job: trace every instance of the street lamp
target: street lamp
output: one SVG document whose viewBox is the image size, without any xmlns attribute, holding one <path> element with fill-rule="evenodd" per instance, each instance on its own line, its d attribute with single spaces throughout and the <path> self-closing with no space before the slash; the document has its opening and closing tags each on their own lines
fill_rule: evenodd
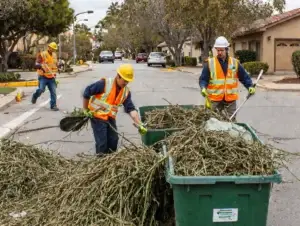
<svg viewBox="0 0 300 226">
<path fill-rule="evenodd" d="M 59 60 L 61 57 L 61 46 L 62 48 L 61 43 L 61 34 L 59 34 Z M 78 20 L 76 24 L 81 21 L 88 21 L 88 19 L 81 19 L 83 20 Z"/>
<path fill-rule="evenodd" d="M 74 25 L 76 21 L 76 17 L 79 15 L 84 14 L 91 14 L 95 12 L 91 10 L 89 10 L 87 11 L 78 13 L 74 16 L 73 21 L 73 63 L 75 66 L 76 62 L 76 45 L 75 30 L 75 25 Z"/>
</svg>

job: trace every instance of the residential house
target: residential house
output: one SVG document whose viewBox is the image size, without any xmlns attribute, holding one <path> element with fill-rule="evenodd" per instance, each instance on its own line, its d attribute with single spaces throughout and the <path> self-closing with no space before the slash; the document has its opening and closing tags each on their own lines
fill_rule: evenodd
<svg viewBox="0 0 300 226">
<path fill-rule="evenodd" d="M 50 39 L 46 36 L 45 36 L 41 38 L 37 35 L 33 33 L 34 34 L 28 34 L 20 39 L 19 40 L 13 51 L 14 52 L 24 52 L 24 51 L 27 46 L 28 45 L 32 46 L 36 41 L 37 43 L 32 50 L 33 50 L 34 54 L 35 53 L 40 50 L 45 48 L 47 45 L 48 39 Z"/>
<path fill-rule="evenodd" d="M 243 28 L 233 33 L 232 40 L 232 48 L 230 48 L 231 54 L 238 50 L 252 50 L 257 52 L 257 60 L 268 63 L 269 67 L 269 73 L 283 72 L 292 71 L 293 69 L 291 58 L 293 52 L 300 49 L 300 8 L 285 12 L 284 12 L 284 13 L 272 16 L 264 20 L 257 20 L 248 28 Z"/>
<path fill-rule="evenodd" d="M 198 64 L 199 62 L 199 58 L 201 55 L 201 50 L 197 45 L 198 40 L 192 40 L 192 42 L 191 41 L 191 39 L 187 39 L 189 40 L 185 41 L 182 47 L 182 56 L 196 57 L 197 59 Z M 172 60 L 173 58 L 173 57 L 166 43 L 167 42 L 162 42 L 157 46 L 158 50 L 163 52 L 167 55 L 170 55 Z M 192 43 L 192 45 L 190 44 Z"/>
</svg>

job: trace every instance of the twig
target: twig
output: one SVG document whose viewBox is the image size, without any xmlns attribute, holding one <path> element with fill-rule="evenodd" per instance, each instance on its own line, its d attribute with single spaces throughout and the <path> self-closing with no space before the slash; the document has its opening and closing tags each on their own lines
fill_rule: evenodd
<svg viewBox="0 0 300 226">
<path fill-rule="evenodd" d="M 31 132 L 43 130 L 48 129 L 54 128 L 58 128 L 60 126 L 57 125 L 55 126 L 46 126 L 32 129 L 24 130 L 16 132 L 15 134 L 19 134 Z"/>
</svg>

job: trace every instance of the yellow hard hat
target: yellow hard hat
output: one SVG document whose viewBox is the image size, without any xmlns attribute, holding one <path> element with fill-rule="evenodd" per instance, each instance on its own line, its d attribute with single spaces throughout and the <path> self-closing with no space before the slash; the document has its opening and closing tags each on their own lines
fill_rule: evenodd
<svg viewBox="0 0 300 226">
<path fill-rule="evenodd" d="M 55 42 L 51 42 L 48 46 L 53 49 L 56 50 L 57 50 L 57 44 Z"/>
<path fill-rule="evenodd" d="M 133 81 L 134 77 L 134 72 L 133 68 L 131 64 L 123 64 L 117 69 L 117 73 L 125 80 L 129 82 Z"/>
</svg>

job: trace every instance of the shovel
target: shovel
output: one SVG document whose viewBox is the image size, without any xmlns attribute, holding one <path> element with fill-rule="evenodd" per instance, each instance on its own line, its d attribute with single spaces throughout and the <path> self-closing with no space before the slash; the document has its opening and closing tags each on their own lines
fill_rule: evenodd
<svg viewBox="0 0 300 226">
<path fill-rule="evenodd" d="M 243 102 L 235 111 L 230 118 L 231 121 L 232 119 L 242 107 L 246 102 L 252 95 L 249 93 L 246 98 Z M 254 83 L 253 87 L 257 87 L 256 86 L 263 73 L 263 70 L 261 70 L 257 78 L 255 83 Z"/>
</svg>

